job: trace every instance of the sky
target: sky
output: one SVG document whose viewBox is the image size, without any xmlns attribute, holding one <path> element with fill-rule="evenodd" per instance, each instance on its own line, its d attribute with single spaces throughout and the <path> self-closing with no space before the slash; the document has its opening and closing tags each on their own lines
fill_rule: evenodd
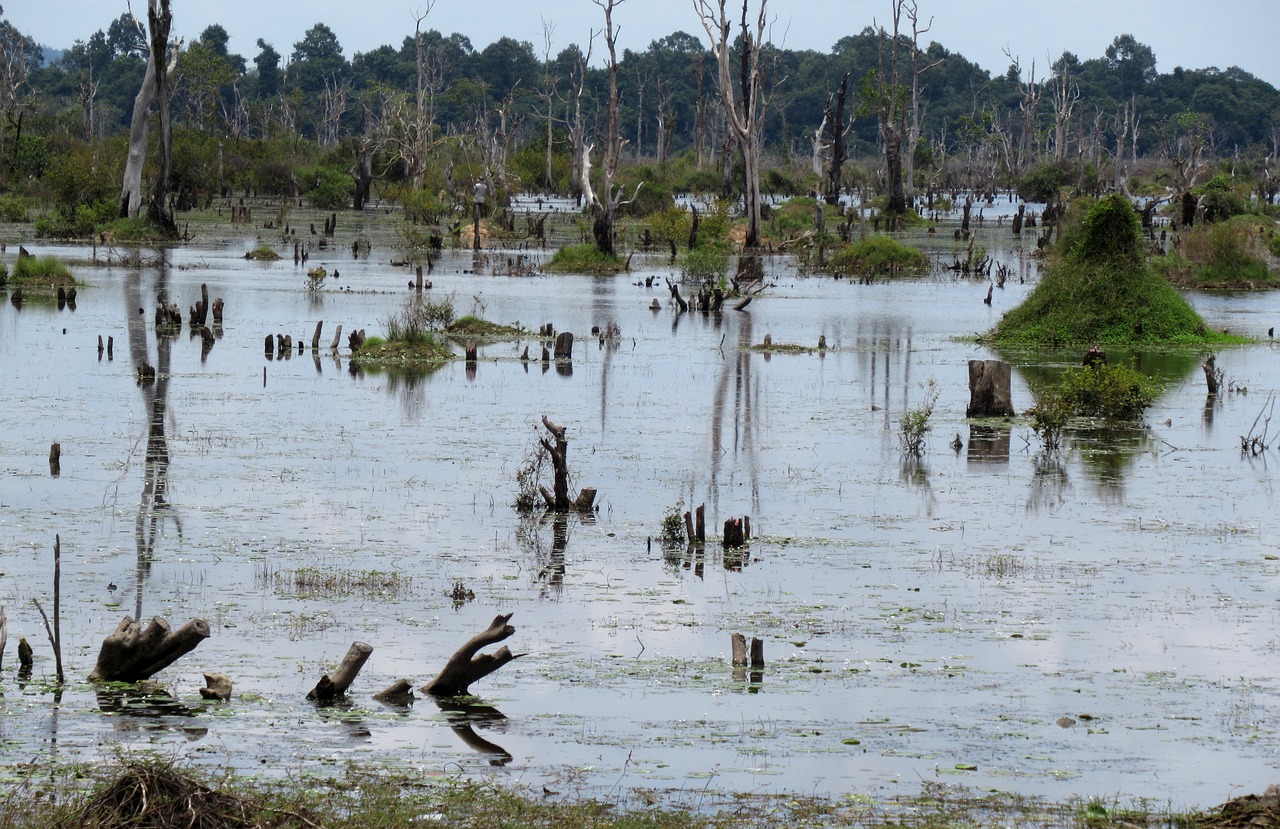
<svg viewBox="0 0 1280 829">
<path fill-rule="evenodd" d="M 1010 62 L 1004 51 L 1018 57 L 1026 70 L 1034 59 L 1038 71 L 1066 50 L 1084 60 L 1101 57 L 1116 35 L 1128 33 L 1154 50 L 1158 71 L 1237 66 L 1280 88 L 1280 0 L 1061 0 L 1057 2 L 1012 2 L 1000 0 L 919 0 L 922 21 L 932 16 L 932 30 L 921 39 L 934 40 L 996 74 L 1003 74 Z M 252 61 L 261 37 L 287 58 L 293 46 L 314 23 L 323 22 L 334 31 L 347 57 L 385 45 L 398 47 L 413 32 L 415 12 L 423 10 L 426 0 L 172 0 L 176 33 L 191 40 L 212 23 L 219 23 L 232 35 L 228 48 Z M 435 0 L 425 28 L 466 35 L 477 51 L 504 35 L 531 42 L 537 55 L 542 53 L 544 20 L 553 25 L 552 50 L 556 52 L 573 42 L 584 43 L 590 30 L 600 28 L 604 15 L 591 0 Z M 891 0 L 771 0 L 768 5 L 773 41 L 788 48 L 828 51 L 841 36 L 856 34 L 875 19 L 886 22 Z M 44 45 L 63 49 L 105 27 L 127 9 L 125 0 L 1 0 L 9 22 Z M 624 0 L 613 11 L 621 48 L 643 50 L 656 39 L 680 30 L 706 40 L 690 0 Z M 133 0 L 137 14 L 144 12 L 146 0 Z"/>
</svg>

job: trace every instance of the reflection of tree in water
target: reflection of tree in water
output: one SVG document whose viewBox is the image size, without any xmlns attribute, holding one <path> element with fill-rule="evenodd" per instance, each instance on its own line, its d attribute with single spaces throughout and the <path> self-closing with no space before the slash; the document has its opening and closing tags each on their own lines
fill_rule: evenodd
<svg viewBox="0 0 1280 829">
<path fill-rule="evenodd" d="M 547 512 L 540 514 L 524 514 L 516 530 L 517 542 L 529 557 L 531 570 L 534 574 L 534 581 L 542 585 L 540 594 L 544 598 L 553 595 L 558 599 L 562 594 L 566 572 L 565 556 L 569 534 L 570 513 Z M 544 540 L 543 526 L 551 524 L 551 545 L 547 547 Z M 582 521 L 594 521 L 591 516 L 580 516 Z"/>
<path fill-rule="evenodd" d="M 759 390 L 752 374 L 752 352 L 748 349 L 753 343 L 753 320 L 749 313 L 740 314 L 739 340 L 732 357 L 723 363 L 717 380 L 712 403 L 710 437 L 711 441 L 709 479 L 710 515 L 720 514 L 718 486 L 722 459 L 730 452 L 736 458 L 740 453 L 745 455 L 745 467 L 750 480 L 751 512 L 759 513 L 759 488 L 757 459 Z"/>
<path fill-rule="evenodd" d="M 1066 502 L 1066 494 L 1070 486 L 1065 463 L 1059 452 L 1041 452 L 1033 457 L 1033 475 L 1026 510 L 1035 513 L 1055 510 Z"/>
<path fill-rule="evenodd" d="M 166 430 L 168 385 L 170 373 L 172 335 L 156 331 L 155 383 L 141 383 L 140 388 L 147 417 L 143 485 L 135 526 L 137 554 L 135 585 L 135 619 L 142 617 L 143 583 L 155 554 L 155 546 L 162 529 L 161 518 L 171 517 L 181 539 L 182 527 L 168 500 L 168 476 L 170 461 Z M 146 304 L 142 300 L 142 270 L 133 269 L 126 279 L 125 302 L 131 362 L 137 372 L 149 363 Z M 167 295 L 168 265 L 163 263 L 158 271 L 155 289 L 156 298 L 150 307 L 169 301 Z"/>
<path fill-rule="evenodd" d="M 904 453 L 900 469 L 900 478 L 903 483 L 918 490 L 923 504 L 923 514 L 931 519 L 935 513 L 937 505 L 937 498 L 931 486 L 928 467 L 920 456 L 909 453 Z"/>
<path fill-rule="evenodd" d="M 451 729 L 469 749 L 487 757 L 491 766 L 503 766 L 512 761 L 513 757 L 507 750 L 476 733 L 475 729 L 476 725 L 495 730 L 505 730 L 506 718 L 499 710 L 492 706 L 484 704 L 471 704 L 455 699 L 435 697 L 435 701 L 448 720 Z"/>
<path fill-rule="evenodd" d="M 1137 458 L 1151 449 L 1152 439 L 1149 428 L 1144 425 L 1128 426 L 1103 426 L 1076 430 L 1072 436 L 1072 448 L 1079 451 L 1085 473 L 1100 484 L 1102 493 L 1112 500 L 1119 502 L 1124 500 L 1124 479 Z"/>
</svg>

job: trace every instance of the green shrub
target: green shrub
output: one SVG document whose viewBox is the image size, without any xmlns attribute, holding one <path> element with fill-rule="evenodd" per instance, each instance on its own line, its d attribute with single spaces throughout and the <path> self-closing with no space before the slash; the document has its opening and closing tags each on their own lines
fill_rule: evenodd
<svg viewBox="0 0 1280 829">
<path fill-rule="evenodd" d="M 114 201 L 105 199 L 92 204 L 81 204 L 69 209 L 58 209 L 38 217 L 34 226 L 36 236 L 42 238 L 67 239 L 82 239 L 91 236 L 100 228 L 117 218 L 117 206 Z"/>
<path fill-rule="evenodd" d="M 1055 390 L 1043 395 L 1034 406 L 1027 410 L 1026 415 L 1030 418 L 1032 429 L 1040 441 L 1044 450 L 1051 452 L 1060 448 L 1062 435 L 1068 422 L 1074 413 L 1072 406 Z"/>
<path fill-rule="evenodd" d="M 1076 416 L 1100 418 L 1107 421 L 1120 422 L 1138 420 L 1156 398 L 1159 390 L 1151 379 L 1129 367 L 1098 362 L 1090 366 L 1073 367 L 1065 371 L 1057 392 L 1063 402 Z"/>
<path fill-rule="evenodd" d="M 665 511 L 663 517 L 661 525 L 660 536 L 663 544 L 669 546 L 676 546 L 684 543 L 686 539 L 685 525 L 683 517 L 684 507 L 684 500 L 680 499 Z"/>
<path fill-rule="evenodd" d="M 1183 234 L 1184 248 L 1187 258 L 1198 265 L 1194 280 L 1201 285 L 1238 284 L 1247 281 L 1262 283 L 1274 279 L 1264 258 L 1269 252 L 1258 221 L 1246 217 L 1189 228 Z"/>
<path fill-rule="evenodd" d="M 833 274 L 845 276 L 897 276 L 906 273 L 917 273 L 926 270 L 930 263 L 928 257 L 919 250 L 907 246 L 889 236 L 873 235 L 866 239 L 848 244 L 831 256 L 829 268 Z"/>
<path fill-rule="evenodd" d="M 444 331 L 454 320 L 454 296 L 450 294 L 438 299 L 432 299 L 415 293 L 407 298 L 398 313 L 384 321 L 388 342 L 419 346 L 434 342 L 431 332 Z"/>
<path fill-rule="evenodd" d="M 7 222 L 26 222 L 30 220 L 25 200 L 20 197 L 3 194 L 0 198 L 0 221 Z"/>
<path fill-rule="evenodd" d="M 904 453 L 918 457 L 923 451 L 927 434 L 932 430 L 930 420 L 940 393 L 935 379 L 931 379 L 924 384 L 925 398 L 921 405 L 906 412 L 901 420 L 899 437 Z"/>
<path fill-rule="evenodd" d="M 401 201 L 406 221 L 416 224 L 437 225 L 449 214 L 449 206 L 443 202 L 436 196 L 424 189 L 415 189 L 407 192 L 402 196 Z"/>
<path fill-rule="evenodd" d="M 727 253 L 713 246 L 701 246 L 693 249 L 682 255 L 681 260 L 681 269 L 682 277 L 688 281 L 700 281 L 714 284 L 724 279 L 729 265 L 729 258 Z"/>
<path fill-rule="evenodd" d="M 1204 220 L 1209 223 L 1222 221 L 1246 212 L 1247 206 L 1245 198 L 1235 192 L 1227 178 L 1222 173 L 1212 177 L 1209 181 L 1192 191 L 1200 197 L 1200 205 L 1204 211 Z"/>
<path fill-rule="evenodd" d="M 1067 171 L 1061 166 L 1055 163 L 1043 163 L 1034 167 L 1019 179 L 1017 185 L 1018 196 L 1025 201 L 1047 203 L 1056 201 L 1061 188 L 1065 185 L 1067 178 Z"/>
<path fill-rule="evenodd" d="M 9 273 L 7 265 L 1 262 L 0 263 L 0 288 L 4 287 L 8 281 Z"/>
<path fill-rule="evenodd" d="M 305 193 L 308 203 L 314 208 L 324 210 L 336 210 L 348 207 L 354 196 L 354 180 L 344 171 L 328 167 L 316 167 L 304 172 L 300 171 L 299 178 L 300 183 L 309 183 Z"/>
</svg>

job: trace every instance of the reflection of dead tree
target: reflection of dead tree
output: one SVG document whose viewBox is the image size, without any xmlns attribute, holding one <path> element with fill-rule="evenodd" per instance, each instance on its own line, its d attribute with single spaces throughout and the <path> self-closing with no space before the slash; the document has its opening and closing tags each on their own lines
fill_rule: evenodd
<svg viewBox="0 0 1280 829">
<path fill-rule="evenodd" d="M 494 653 L 484 654 L 477 653 L 483 648 L 509 638 L 516 632 L 516 628 L 508 623 L 512 613 L 495 617 L 488 628 L 472 637 L 453 654 L 436 678 L 420 687 L 419 691 L 439 697 L 454 697 L 468 694 L 470 684 L 491 674 L 523 654 L 513 654 L 505 645 Z"/>
<path fill-rule="evenodd" d="M 162 516 L 173 513 L 167 499 L 168 474 L 170 462 L 165 425 L 168 416 L 167 398 L 172 338 L 158 331 L 156 339 L 157 359 L 155 368 L 148 363 L 148 347 L 144 318 L 133 312 L 142 306 L 140 274 L 134 273 L 126 282 L 125 314 L 128 321 L 129 343 L 132 362 L 140 373 L 149 368 L 146 375 L 155 381 L 141 386 L 144 405 L 148 414 L 143 486 L 135 526 L 135 536 L 137 551 L 137 590 L 134 616 L 140 619 L 142 615 L 142 580 L 149 569 Z M 167 269 L 161 268 L 156 288 L 157 304 L 166 304 Z M 173 516 L 180 538 L 182 531 L 180 520 Z"/>
<path fill-rule="evenodd" d="M 448 719 L 451 730 L 472 750 L 489 757 L 489 763 L 493 766 L 504 766 L 513 759 L 512 755 L 502 747 L 480 736 L 474 729 L 475 724 L 496 724 L 505 722 L 505 716 L 493 706 L 468 704 L 444 698 L 437 698 L 436 703 Z"/>
</svg>

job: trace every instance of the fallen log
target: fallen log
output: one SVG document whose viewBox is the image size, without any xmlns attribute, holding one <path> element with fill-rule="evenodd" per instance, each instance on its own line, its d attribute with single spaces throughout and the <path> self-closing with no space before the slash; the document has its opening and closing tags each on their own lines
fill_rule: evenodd
<svg viewBox="0 0 1280 829">
<path fill-rule="evenodd" d="M 491 674 L 523 654 L 513 654 L 505 645 L 496 652 L 486 654 L 478 653 L 484 647 L 507 639 L 516 632 L 516 628 L 508 623 L 513 614 L 497 615 L 488 628 L 472 637 L 454 653 L 436 678 L 420 687 L 418 691 L 438 697 L 462 696 L 468 694 L 470 684 Z"/>
<path fill-rule="evenodd" d="M 168 622 L 160 617 L 154 617 L 145 629 L 129 616 L 125 616 L 114 633 L 104 639 L 95 667 L 89 677 L 89 681 L 110 681 L 135 682 L 149 678 L 195 648 L 210 635 L 210 628 L 205 620 L 194 618 L 177 630 L 172 630 Z"/>
</svg>

